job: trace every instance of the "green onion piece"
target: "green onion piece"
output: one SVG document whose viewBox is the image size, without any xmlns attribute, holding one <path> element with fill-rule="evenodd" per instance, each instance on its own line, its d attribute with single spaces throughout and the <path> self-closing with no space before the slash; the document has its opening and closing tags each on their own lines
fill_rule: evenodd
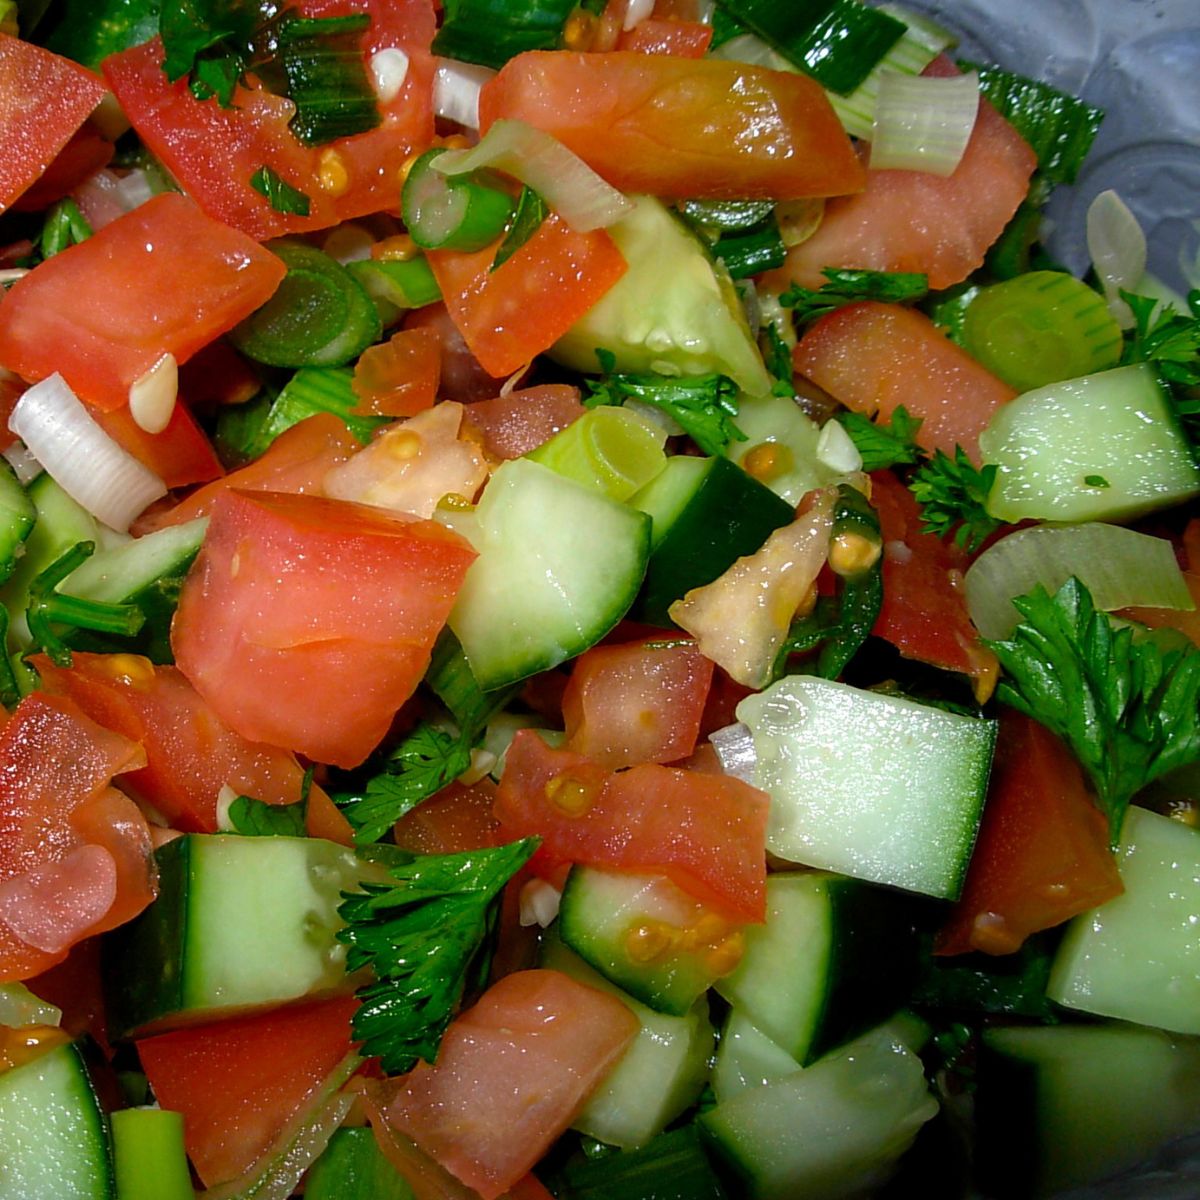
<svg viewBox="0 0 1200 1200">
<path fill-rule="evenodd" d="M 18 704 L 23 695 L 32 690 L 36 683 L 36 675 L 24 664 L 19 655 L 15 656 L 9 654 L 7 650 L 10 619 L 7 608 L 0 604 L 0 704 L 10 711 Z M 25 677 L 32 676 L 34 681 L 33 686 L 23 688 L 18 681 L 14 661 Z"/>
<path fill-rule="evenodd" d="M 572 1200 L 644 1200 L 648 1197 L 661 1197 L 671 1200 L 725 1200 L 727 1194 L 717 1180 L 694 1125 L 688 1125 L 656 1137 L 642 1148 L 620 1152 L 568 1166 L 566 1174 Z"/>
<path fill-rule="evenodd" d="M 543 198 L 533 189 L 524 184 L 518 199 L 516 209 L 508 229 L 493 261 L 491 270 L 495 270 L 505 262 L 531 238 L 548 215 L 549 210 Z"/>
<path fill-rule="evenodd" d="M 288 96 L 297 107 L 288 127 L 305 146 L 317 146 L 373 129 L 381 123 L 377 100 L 365 66 L 360 36 L 370 23 L 366 13 L 342 17 L 311 19 L 290 17 L 283 22 L 278 37 L 278 56 L 287 80 Z"/>
<path fill-rule="evenodd" d="M 917 170 L 945 177 L 951 175 L 960 163 L 974 128 L 979 106 L 979 80 L 973 72 L 942 78 L 886 73 L 881 80 L 872 135 L 869 165 L 872 169 L 898 169 Z"/>
<path fill-rule="evenodd" d="M 693 224 L 703 229 L 714 229 L 724 232 L 748 231 L 766 220 L 773 213 L 774 205 L 772 201 L 742 200 L 684 200 L 677 205 L 678 211 Z"/>
<path fill-rule="evenodd" d="M 512 57 L 529 50 L 552 50 L 558 47 L 564 24 L 577 5 L 575 0 L 456 0 L 445 5 L 445 19 L 433 42 L 433 54 L 498 69 Z"/>
<path fill-rule="evenodd" d="M 449 628 L 444 628 L 436 641 L 425 677 L 425 682 L 444 704 L 467 739 L 472 740 L 520 689 L 520 685 L 486 692 L 481 689 L 472 672 L 460 644 Z"/>
<path fill-rule="evenodd" d="M 93 230 L 73 199 L 66 197 L 54 204 L 48 211 L 44 221 L 39 241 L 42 257 L 47 259 L 73 245 L 81 243 L 92 235 Z"/>
<path fill-rule="evenodd" d="M 470 179 L 451 178 L 433 169 L 434 159 L 447 152 L 444 148 L 434 148 L 421 155 L 408 173 L 401 194 L 403 219 L 414 242 L 423 248 L 471 251 L 482 249 L 501 236 L 514 212 L 514 200 L 507 192 Z"/>
<path fill-rule="evenodd" d="M 667 459 L 662 449 L 667 433 L 661 427 L 653 427 L 636 415 L 621 408 L 605 406 L 588 411 L 526 457 L 617 501 L 624 501 L 658 474 Z"/>
<path fill-rule="evenodd" d="M 979 290 L 965 310 L 962 325 L 962 345 L 987 368 L 1020 392 L 1109 369 L 1119 363 L 1124 343 L 1120 326 L 1108 309 L 1104 298 L 1085 284 L 1064 272 L 1036 271 Z"/>
<path fill-rule="evenodd" d="M 419 255 L 411 259 L 391 261 L 362 260 L 349 262 L 346 267 L 364 289 L 375 304 L 383 326 L 392 325 L 404 310 L 422 307 L 441 299 L 440 289 L 424 255 Z"/>
<path fill-rule="evenodd" d="M 274 210 L 281 213 L 308 216 L 310 211 L 310 199 L 306 194 L 290 185 L 268 166 L 263 165 L 249 178 L 250 186 L 264 196 Z"/>
<path fill-rule="evenodd" d="M 827 96 L 847 133 L 856 138 L 869 139 L 872 133 L 880 84 L 884 74 L 888 72 L 911 76 L 918 76 L 935 57 L 956 44 L 954 35 L 930 19 L 896 5 L 880 5 L 879 10 L 904 22 L 906 31 L 877 64 L 865 80 L 850 94 L 842 96 L 830 91 Z"/>
<path fill-rule="evenodd" d="M 723 235 L 714 245 L 714 253 L 724 262 L 732 279 L 742 279 L 783 265 L 787 256 L 787 248 L 783 242 L 776 219 L 771 215 L 761 226 L 743 232 Z"/>
<path fill-rule="evenodd" d="M 985 259 L 986 272 L 999 281 L 1011 280 L 1031 269 L 1034 248 L 1040 239 L 1044 198 L 1034 199 L 1034 191 L 1037 187 L 1036 176 L 1030 194 L 1023 200 L 999 237 L 987 251 Z"/>
<path fill-rule="evenodd" d="M 938 299 L 926 308 L 927 315 L 951 340 L 960 345 L 964 345 L 963 327 L 966 313 L 971 303 L 982 289 L 977 285 L 965 283 L 957 285 L 938 294 Z"/>
<path fill-rule="evenodd" d="M 271 299 L 234 329 L 230 336 L 238 348 L 251 359 L 274 367 L 336 366 L 352 360 L 382 335 L 381 323 L 374 303 L 353 276 L 340 263 L 305 243 L 282 240 L 271 243 L 270 248 L 285 264 L 289 271 Z"/>
<path fill-rule="evenodd" d="M 413 1193 L 408 1184 L 382 1152 L 371 1129 L 364 1127 L 343 1127 L 336 1131 L 324 1151 L 307 1173 L 304 1192 L 305 1200 L 412 1200 Z"/>
<path fill-rule="evenodd" d="M 1106 612 L 1136 606 L 1191 611 L 1195 606 L 1169 541 L 1115 525 L 1090 522 L 1071 526 L 1040 526 L 1013 532 L 983 551 L 965 575 L 965 594 L 971 618 L 983 636 L 992 640 L 1009 638 L 1021 619 L 1011 599 L 1029 594 L 1040 584 L 1052 595 L 1073 575 L 1090 591 L 1096 608 Z"/>
<path fill-rule="evenodd" d="M 905 23 L 876 9 L 866 7 L 857 0 L 798 0 L 786 5 L 777 0 L 717 0 L 721 7 L 828 89 L 845 94 L 858 87 L 905 31 Z"/>
<path fill-rule="evenodd" d="M 113 1142 L 117 1200 L 195 1200 L 183 1137 L 183 1117 L 179 1112 L 157 1108 L 131 1108 L 115 1111 L 110 1117 Z"/>
<path fill-rule="evenodd" d="M 1086 236 L 1088 251 L 1096 275 L 1103 289 L 1110 310 L 1125 329 L 1136 323 L 1128 303 L 1120 295 L 1122 289 L 1136 293 L 1144 280 L 1147 261 L 1147 242 L 1139 221 L 1115 190 L 1108 189 L 1098 194 L 1089 206 L 1086 219 Z"/>
<path fill-rule="evenodd" d="M 1103 111 L 1049 85 L 993 66 L 959 62 L 963 70 L 978 72 L 981 92 L 1017 130 L 1037 154 L 1039 171 L 1053 183 L 1073 183 L 1094 139 L 1104 115 Z"/>
</svg>

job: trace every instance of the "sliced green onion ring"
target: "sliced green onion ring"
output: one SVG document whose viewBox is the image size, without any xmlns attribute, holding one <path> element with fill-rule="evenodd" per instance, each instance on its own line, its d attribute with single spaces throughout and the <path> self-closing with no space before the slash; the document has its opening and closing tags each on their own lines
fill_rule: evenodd
<svg viewBox="0 0 1200 1200">
<path fill-rule="evenodd" d="M 951 175 L 960 163 L 975 125 L 979 104 L 978 74 L 970 73 L 947 77 L 908 76 L 893 72 L 881 76 L 871 142 L 869 165 L 872 169 L 909 169 L 945 176 Z"/>
<path fill-rule="evenodd" d="M 450 152 L 442 148 L 434 148 L 421 155 L 408 173 L 400 196 L 404 221 L 414 242 L 425 249 L 445 249 L 471 252 L 482 249 L 501 237 L 515 209 L 515 200 L 510 194 L 479 179 L 450 178 L 435 165 Z"/>
<path fill-rule="evenodd" d="M 1052 595 L 1072 576 L 1079 578 L 1090 592 L 1098 610 L 1112 611 L 1128 607 L 1157 607 L 1188 611 L 1195 607 L 1169 541 L 1110 524 L 1095 522 L 1065 526 L 1042 526 L 1016 531 L 986 549 L 966 572 L 964 584 L 969 614 L 984 638 L 1006 639 L 1021 619 L 1011 599 L 1027 594 L 1039 583 Z"/>
</svg>

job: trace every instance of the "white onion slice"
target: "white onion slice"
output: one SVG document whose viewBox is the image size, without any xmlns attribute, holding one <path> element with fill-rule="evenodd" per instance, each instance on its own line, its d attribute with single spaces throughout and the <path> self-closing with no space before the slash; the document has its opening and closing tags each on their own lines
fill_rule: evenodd
<svg viewBox="0 0 1200 1200">
<path fill-rule="evenodd" d="M 816 456 L 819 462 L 834 471 L 844 474 L 860 471 L 863 465 L 862 457 L 857 447 L 840 422 L 835 420 L 829 420 L 822 428 L 816 447 Z"/>
<path fill-rule="evenodd" d="M 1069 526 L 1040 526 L 1011 533 L 984 551 L 965 573 L 964 586 L 968 610 L 975 625 L 986 638 L 1007 639 L 1020 620 L 1011 598 L 1026 595 L 1039 583 L 1052 594 L 1073 574 L 1089 589 L 1098 610 L 1109 611 L 1135 606 L 1190 610 L 1195 607 L 1169 541 L 1110 524 L 1095 522 Z"/>
<path fill-rule="evenodd" d="M 27 485 L 42 472 L 42 466 L 20 441 L 14 443 L 3 452 L 3 456 L 15 473 L 18 480 L 23 486 Z"/>
<path fill-rule="evenodd" d="M 135 168 L 124 175 L 117 177 L 115 192 L 120 202 L 126 211 L 131 211 L 150 200 L 155 194 L 147 174 L 143 170 Z"/>
<path fill-rule="evenodd" d="M 1086 235 L 1088 251 L 1097 276 L 1103 287 L 1110 312 L 1123 328 L 1131 328 L 1134 323 L 1132 311 L 1119 294 L 1119 290 L 1135 291 L 1144 276 L 1147 263 L 1147 245 L 1144 233 L 1136 217 L 1116 192 L 1109 189 L 1098 194 L 1089 207 L 1086 219 Z"/>
<path fill-rule="evenodd" d="M 708 738 L 717 754 L 725 774 L 735 777 L 756 787 L 757 756 L 752 733 L 745 724 L 738 722 L 715 731 Z"/>
<path fill-rule="evenodd" d="M 467 173 L 486 166 L 496 168 L 533 188 L 576 231 L 585 232 L 610 225 L 633 210 L 633 203 L 604 180 L 581 159 L 554 137 L 521 121 L 502 119 L 496 121 L 479 144 L 469 150 L 449 151 L 438 156 L 431 165 L 440 173 L 451 176 Z"/>
<path fill-rule="evenodd" d="M 979 106 L 979 77 L 974 71 L 951 77 L 907 76 L 896 71 L 881 74 L 872 136 L 869 166 L 873 169 L 911 169 L 942 176 L 950 176 L 960 163 L 974 128 Z"/>
<path fill-rule="evenodd" d="M 629 0 L 623 22 L 622 27 L 624 31 L 630 31 L 653 14 L 656 0 Z"/>
<path fill-rule="evenodd" d="M 388 104 L 398 96 L 406 80 L 409 68 L 409 56 L 399 47 L 388 47 L 377 52 L 370 58 L 369 65 L 374 90 L 379 100 L 384 104 Z"/>
<path fill-rule="evenodd" d="M 479 128 L 478 104 L 481 88 L 496 72 L 488 68 L 449 59 L 438 59 L 433 88 L 433 105 L 436 116 L 475 130 Z"/>
<path fill-rule="evenodd" d="M 58 373 L 29 388 L 19 399 L 8 425 L 61 487 L 83 507 L 111 528 L 123 531 L 152 502 L 168 492 L 162 480 L 110 438 L 94 420 Z"/>
</svg>

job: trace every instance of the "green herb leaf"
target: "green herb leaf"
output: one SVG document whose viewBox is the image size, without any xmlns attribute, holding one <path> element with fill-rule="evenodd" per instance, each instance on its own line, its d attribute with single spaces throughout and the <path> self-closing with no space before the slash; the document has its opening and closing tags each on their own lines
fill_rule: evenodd
<svg viewBox="0 0 1200 1200">
<path fill-rule="evenodd" d="M 792 349 L 774 321 L 764 325 L 760 337 L 760 342 L 765 341 L 764 363 L 775 381 L 772 386 L 772 394 L 791 398 L 795 396 L 795 390 L 793 384 L 793 364 Z"/>
<path fill-rule="evenodd" d="M 898 405 L 893 411 L 889 422 L 874 421 L 859 413 L 851 412 L 839 413 L 837 418 L 851 438 L 862 457 L 864 471 L 869 472 L 898 465 L 912 465 L 922 461 L 926 454 L 914 441 L 924 419 L 911 417 L 903 405 Z"/>
<path fill-rule="evenodd" d="M 334 797 L 355 830 L 354 839 L 359 846 L 376 842 L 406 813 L 450 783 L 469 767 L 471 759 L 471 744 L 466 738 L 456 736 L 423 721 L 389 755 L 383 772 L 370 779 L 361 793 L 342 794 Z"/>
<path fill-rule="evenodd" d="M 1167 382 L 1187 387 L 1200 387 L 1200 289 L 1193 289 L 1187 296 L 1189 314 L 1180 314 L 1171 304 L 1160 307 L 1158 300 L 1121 290 L 1119 294 L 1130 307 L 1135 319 L 1135 327 L 1124 351 L 1122 363 L 1147 362 L 1153 364 Z"/>
<path fill-rule="evenodd" d="M 1100 489 L 1106 489 L 1111 486 L 1110 482 L 1102 475 L 1094 474 L 1090 474 L 1084 477 L 1084 482 L 1086 486 Z"/>
<path fill-rule="evenodd" d="M 498 249 L 490 269 L 494 271 L 526 243 L 538 229 L 549 213 L 549 209 L 540 194 L 527 186 L 523 186 L 514 212 L 505 235 Z"/>
<path fill-rule="evenodd" d="M 164 51 L 163 69 L 171 82 L 191 75 L 191 91 L 199 100 L 215 97 L 222 106 L 230 106 L 236 82 L 251 63 L 256 32 L 269 15 L 257 4 L 239 0 L 164 0 L 159 17 L 159 29 Z"/>
<path fill-rule="evenodd" d="M 262 165 L 249 179 L 250 186 L 264 196 L 274 210 L 281 213 L 308 216 L 310 211 L 310 198 L 303 192 L 290 185 L 268 166 Z"/>
<path fill-rule="evenodd" d="M 975 466 L 960 447 L 956 447 L 954 459 L 938 449 L 932 461 L 920 468 L 908 486 L 922 507 L 923 531 L 946 537 L 953 533 L 955 543 L 969 551 L 974 551 L 989 535 L 1004 524 L 986 511 L 986 499 L 993 485 L 997 469 L 995 465 Z"/>
<path fill-rule="evenodd" d="M 1065 741 L 1089 775 L 1115 846 L 1130 799 L 1150 782 L 1175 769 L 1200 760 L 1200 648 L 1118 626 L 1105 614 L 1096 612 L 1089 590 L 1073 576 L 1051 597 L 1042 586 L 1012 602 L 1023 618 L 1009 640 L 985 642 L 996 654 L 1004 673 L 997 690 L 998 699 L 1041 722 Z"/>
<path fill-rule="evenodd" d="M 763 222 L 751 228 L 722 234 L 713 247 L 713 251 L 724 263 L 732 280 L 741 279 L 782 266 L 787 259 L 787 248 L 782 240 L 776 218 L 772 212 Z"/>
<path fill-rule="evenodd" d="M 611 374 L 599 381 L 586 381 L 591 394 L 584 399 L 585 406 L 618 405 L 631 398 L 660 408 L 675 420 L 706 455 L 721 455 L 732 441 L 746 441 L 746 436 L 731 419 L 738 413 L 738 387 L 726 376 L 714 374 L 690 377 L 672 377 L 648 375 Z"/>
<path fill-rule="evenodd" d="M 307 801 L 303 800 L 294 804 L 274 805 L 241 794 L 229 805 L 228 820 L 235 833 L 247 836 L 305 836 Z"/>
<path fill-rule="evenodd" d="M 867 300 L 900 303 L 916 302 L 928 294 L 928 280 L 924 274 L 878 272 L 866 270 L 845 270 L 826 268 L 823 273 L 829 281 L 816 290 L 794 286 L 780 296 L 780 303 L 794 310 L 796 321 L 800 324 L 809 323 L 841 307 Z"/>
<path fill-rule="evenodd" d="M 527 50 L 553 50 L 558 48 L 564 24 L 576 6 L 575 0 L 454 0 L 444 6 L 444 19 L 431 47 L 434 54 L 498 69 L 512 57 Z"/>
<path fill-rule="evenodd" d="M 377 979 L 357 992 L 361 1003 L 352 1021 L 354 1039 L 362 1042 L 364 1055 L 380 1057 L 383 1070 L 390 1075 L 407 1072 L 421 1059 L 433 1063 L 443 1034 L 464 993 L 481 987 L 485 981 L 502 888 L 535 852 L 540 840 L 532 838 L 502 846 L 448 855 L 413 856 L 411 861 L 390 870 L 396 885 L 363 883 L 363 894 L 345 894 L 339 912 L 347 924 L 336 936 L 347 946 L 347 971 L 371 967 Z"/>
</svg>

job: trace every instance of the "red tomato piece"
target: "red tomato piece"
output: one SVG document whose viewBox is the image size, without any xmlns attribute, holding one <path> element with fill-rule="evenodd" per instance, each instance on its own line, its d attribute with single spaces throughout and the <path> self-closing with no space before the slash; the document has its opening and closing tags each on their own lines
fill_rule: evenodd
<svg viewBox="0 0 1200 1200">
<path fill-rule="evenodd" d="M 108 1042 L 101 955 L 102 938 L 94 937 L 76 944 L 62 961 L 45 972 L 27 980 L 26 984 L 34 995 L 60 1008 L 63 1014 L 60 1028 L 73 1038 L 86 1034 L 96 1040 L 107 1057 L 111 1058 L 112 1052 Z"/>
<path fill-rule="evenodd" d="M 247 491 L 263 490 L 301 494 L 321 494 L 323 479 L 332 468 L 348 460 L 361 446 L 341 419 L 332 414 L 317 414 L 288 429 L 275 440 L 263 455 L 249 464 L 193 492 L 180 503 L 164 510 L 156 510 L 138 519 L 134 529 L 137 535 L 209 515 L 218 498 L 231 488 Z"/>
<path fill-rule="evenodd" d="M 499 118 L 518 118 L 557 137 L 617 189 L 669 198 L 781 199 L 838 195 L 863 189 L 866 175 L 822 88 L 808 77 L 725 61 L 623 52 L 596 54 L 533 50 L 514 57 L 484 86 L 480 98 L 481 133 Z"/>
<path fill-rule="evenodd" d="M 546 350 L 580 318 L 627 271 L 627 264 L 611 238 L 602 230 L 576 233 L 558 216 L 552 213 L 529 239 L 498 268 L 492 269 L 497 245 L 473 253 L 435 249 L 427 255 L 453 321 L 484 370 L 496 377 L 505 377 L 525 367 L 538 354 Z"/>
<path fill-rule="evenodd" d="M 475 1189 L 484 1200 L 495 1200 L 524 1177 L 571 1121 L 638 1032 L 639 1021 L 622 1001 L 551 970 L 512 973 L 492 986 L 476 1004 L 453 1021 L 441 1042 L 436 1066 L 422 1063 L 399 1083 L 383 1110 L 387 1120 L 462 1182 Z"/>
<path fill-rule="evenodd" d="M 811 238 L 790 249 L 786 264 L 765 276 L 766 287 L 782 290 L 794 283 L 813 289 L 825 282 L 824 267 L 926 273 L 932 289 L 943 289 L 961 281 L 983 264 L 986 251 L 995 242 L 1026 196 L 1037 155 L 986 99 L 981 98 L 976 123 L 962 160 L 950 176 L 903 170 L 867 170 L 865 192 L 828 202 L 821 226 Z M 958 72 L 943 58 L 925 70 L 927 75 L 946 75 Z"/>
<path fill-rule="evenodd" d="M 997 673 L 996 659 L 983 645 L 967 611 L 962 579 L 969 562 L 967 554 L 952 542 L 921 531 L 920 508 L 911 493 L 889 470 L 873 472 L 871 501 L 879 515 L 884 546 L 883 571 L 883 603 L 873 634 L 893 644 L 903 656 L 973 676 L 977 691 L 989 695 Z"/>
<path fill-rule="evenodd" d="M 33 44 L 5 34 L 0 34 L 0 137 L 9 149 L 0 162 L 0 212 L 7 208 L 46 171 L 103 97 L 105 85 L 89 70 Z"/>
<path fill-rule="evenodd" d="M 420 327 L 397 332 L 386 342 L 367 348 L 360 356 L 354 368 L 353 389 L 360 402 L 356 411 L 365 414 L 402 417 L 411 416 L 431 407 L 436 399 L 441 367 L 440 339 L 433 328 Z"/>
<path fill-rule="evenodd" d="M 799 341 L 794 352 L 794 368 L 850 409 L 887 420 L 897 406 L 903 404 L 910 415 L 924 420 L 916 439 L 923 448 L 952 454 L 958 444 L 978 463 L 978 438 L 997 409 L 1017 395 L 1016 391 L 990 373 L 964 350 L 951 341 L 924 315 L 906 306 L 865 301 L 838 309 L 814 323 Z"/>
<path fill-rule="evenodd" d="M 204 545 L 183 588 L 172 628 L 172 644 L 179 667 L 227 724 L 247 738 L 301 752 L 318 761 L 349 767 L 359 764 L 382 739 L 401 704 L 411 696 L 428 666 L 432 644 L 445 622 L 475 552 L 465 540 L 434 521 L 411 518 L 364 505 L 312 496 L 226 490 L 214 505 Z"/>
<path fill-rule="evenodd" d="M 740 921 L 761 922 L 765 916 L 765 839 L 769 800 L 765 794 L 733 777 L 708 775 L 647 763 L 614 774 L 571 750 L 551 750 L 534 731 L 520 730 L 510 746 L 495 808 L 506 840 L 535 835 L 544 839 L 535 860 L 540 873 L 550 874 L 565 861 L 666 875 L 690 894 Z"/>
<path fill-rule="evenodd" d="M 180 363 L 267 301 L 287 272 L 281 261 L 242 234 L 215 221 L 181 195 L 170 193 L 156 196 L 91 237 L 43 262 L 11 288 L 0 304 L 0 362 L 32 383 L 59 371 L 75 392 L 96 408 L 115 409 L 127 404 L 130 386 L 169 352 Z"/>
<path fill-rule="evenodd" d="M 114 145 L 97 131 L 85 126 L 76 131 L 36 182 L 12 206 L 19 211 L 39 211 L 63 198 L 91 175 L 108 164 L 114 153 Z"/>
<path fill-rule="evenodd" d="M 1195 606 L 1192 611 L 1145 607 L 1131 607 L 1120 611 L 1117 615 L 1156 628 L 1171 628 L 1177 630 L 1200 646 L 1200 519 L 1193 518 L 1184 529 L 1177 552 L 1184 580 Z"/>
<path fill-rule="evenodd" d="M 667 19 L 646 18 L 629 31 L 623 31 L 618 40 L 617 50 L 648 54 L 662 54 L 691 59 L 701 59 L 707 51 L 712 38 L 712 26 L 698 22 Z"/>
<path fill-rule="evenodd" d="M 276 1009 L 269 1012 L 173 1031 L 136 1042 L 143 1069 L 161 1106 L 183 1114 L 187 1152 L 205 1186 L 238 1179 L 268 1157 L 288 1131 L 321 1101 L 338 1069 L 351 1052 L 350 1022 L 358 1001 L 350 996 Z"/>
<path fill-rule="evenodd" d="M 961 896 L 935 942 L 935 953 L 949 955 L 978 950 L 991 954 L 1013 954 L 1030 934 L 1057 925 L 1122 893 L 1123 887 L 1115 858 L 1109 848 L 1107 820 L 1092 801 L 1079 765 L 1064 745 L 1041 724 L 1012 710 L 1003 709 L 993 775 L 977 841 Z"/>
<path fill-rule="evenodd" d="M 446 854 L 494 846 L 502 844 L 499 824 L 493 813 L 497 786 L 487 778 L 470 785 L 454 782 L 404 815 L 394 826 L 394 840 L 401 848 L 423 854 Z"/>
<path fill-rule="evenodd" d="M 701 654 L 694 642 L 663 644 L 660 634 L 657 639 L 594 647 L 576 660 L 562 701 L 568 748 L 614 770 L 639 763 L 668 763 L 688 757 L 694 750 L 715 665 Z"/>
<path fill-rule="evenodd" d="M 96 722 L 142 744 L 147 765 L 128 773 L 122 782 L 135 795 L 162 814 L 172 827 L 185 831 L 207 833 L 217 832 L 217 797 L 223 785 L 271 804 L 293 804 L 301 798 L 304 772 L 292 754 L 274 747 L 250 742 L 228 727 L 176 667 L 157 665 L 138 655 L 74 653 L 71 668 L 58 667 L 41 654 L 32 660 L 46 690 L 69 698 Z"/>
<path fill-rule="evenodd" d="M 287 126 L 294 110 L 290 102 L 260 89 L 238 88 L 231 109 L 194 99 L 185 80 L 169 83 L 162 69 L 162 45 L 158 39 L 107 58 L 103 67 L 108 82 L 143 141 L 206 212 L 259 240 L 333 225 L 341 221 L 398 206 L 399 171 L 410 155 L 431 145 L 434 132 L 432 102 L 433 60 L 429 52 L 436 25 L 431 0 L 306 0 L 296 6 L 304 16 L 319 17 L 366 11 L 372 20 L 362 45 L 367 59 L 382 49 L 399 48 L 409 56 L 409 70 L 399 94 L 381 109 L 382 123 L 374 129 L 325 146 L 307 147 L 298 142 Z M 250 185 L 251 176 L 265 165 L 310 198 L 309 216 L 280 213 Z"/>
<path fill-rule="evenodd" d="M 63 960 L 71 946 L 87 937 L 112 928 L 140 912 L 154 897 L 155 881 L 148 825 L 131 800 L 109 786 L 114 775 L 138 766 L 143 760 L 138 744 L 91 721 L 69 700 L 36 692 L 24 699 L 0 735 L 0 952 L 0 981 L 28 978 Z"/>
<path fill-rule="evenodd" d="M 438 302 L 407 313 L 403 321 L 403 329 L 408 330 L 429 328 L 438 335 L 440 350 L 440 374 L 439 393 L 441 398 L 466 403 L 496 396 L 505 381 L 504 377 L 493 376 L 486 372 L 469 348 L 444 303 Z"/>
<path fill-rule="evenodd" d="M 482 435 L 486 451 L 495 458 L 506 460 L 521 457 L 543 444 L 585 412 L 578 388 L 567 384 L 545 384 L 474 402 L 466 406 L 464 416 Z"/>
<path fill-rule="evenodd" d="M 155 434 L 148 433 L 136 423 L 127 405 L 107 411 L 92 407 L 91 415 L 110 437 L 162 479 L 169 489 L 209 482 L 222 476 L 224 469 L 210 441 L 198 424 L 185 403 L 181 400 L 176 403 L 171 419 L 165 429 Z"/>
</svg>

